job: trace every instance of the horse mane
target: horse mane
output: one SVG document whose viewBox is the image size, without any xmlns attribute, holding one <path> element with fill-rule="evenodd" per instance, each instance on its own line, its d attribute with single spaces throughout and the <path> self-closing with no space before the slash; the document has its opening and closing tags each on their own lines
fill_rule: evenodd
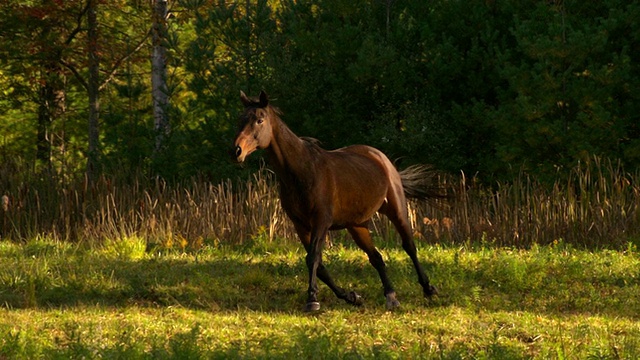
<svg viewBox="0 0 640 360">
<path fill-rule="evenodd" d="M 266 107 L 269 108 L 273 111 L 275 115 L 280 116 L 282 116 L 284 113 L 281 109 L 277 107 L 270 104 Z"/>
<path fill-rule="evenodd" d="M 312 145 L 314 145 L 320 147 L 322 144 L 323 143 L 319 140 L 315 138 L 306 136 L 302 136 L 299 138 Z"/>
<path fill-rule="evenodd" d="M 286 129 L 287 136 L 291 136 L 296 137 L 303 141 L 307 146 L 316 150 L 322 150 L 321 141 L 315 138 L 311 137 L 303 136 L 299 136 L 292 131 L 290 129 L 281 117 L 284 113 L 280 108 L 268 103 L 266 107 L 260 107 L 260 101 L 258 97 L 250 97 L 249 99 L 253 102 L 252 106 L 266 110 L 267 112 L 271 112 L 277 122 Z"/>
<path fill-rule="evenodd" d="M 268 104 L 266 108 L 267 110 L 271 110 L 277 118 L 277 120 L 289 130 L 295 136 L 299 138 L 304 141 L 308 145 L 310 145 L 315 148 L 321 148 L 322 142 L 316 138 L 305 136 L 299 136 L 291 131 L 288 125 L 280 117 L 285 113 L 278 108 L 278 107 Z"/>
</svg>

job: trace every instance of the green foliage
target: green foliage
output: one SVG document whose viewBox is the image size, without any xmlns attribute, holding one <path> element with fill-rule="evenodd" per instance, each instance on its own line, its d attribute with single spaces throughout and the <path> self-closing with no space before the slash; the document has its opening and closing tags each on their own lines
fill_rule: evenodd
<svg viewBox="0 0 640 360">
<path fill-rule="evenodd" d="M 636 119 L 628 111 L 634 95 L 629 80 L 634 78 L 628 46 L 613 38 L 612 34 L 631 31 L 635 26 L 629 15 L 623 15 L 618 9 L 626 7 L 631 14 L 640 10 L 617 1 L 596 4 L 583 4 L 576 2 L 565 2 L 556 6 L 539 3 L 529 15 L 519 14 L 515 19 L 512 32 L 518 46 L 503 52 L 501 60 L 505 65 L 498 74 L 510 85 L 500 90 L 501 106 L 488 114 L 498 132 L 496 144 L 497 157 L 506 162 L 522 164 L 539 173 L 549 174 L 596 154 L 612 158 L 624 159 L 637 167 L 637 160 L 628 149 L 636 146 Z"/>
<path fill-rule="evenodd" d="M 184 64 L 186 70 L 190 76 L 186 85 L 195 96 L 188 105 L 183 114 L 190 117 L 191 123 L 179 136 L 175 144 L 177 167 L 172 173 L 183 178 L 196 172 L 207 174 L 217 180 L 236 176 L 239 172 L 230 165 L 229 149 L 236 130 L 236 118 L 239 111 L 239 93 L 242 88 L 250 93 L 265 87 L 264 80 L 270 70 L 266 65 L 264 60 L 276 27 L 271 8 L 265 0 L 254 2 L 242 2 L 232 3 L 221 1 L 211 4 L 195 1 L 186 1 L 182 3 L 192 16 L 193 31 L 196 36 L 186 45 Z M 186 162 L 182 167 L 181 161 Z M 184 170 L 184 174 L 178 173 Z"/>
<path fill-rule="evenodd" d="M 149 173 L 170 180 L 182 180 L 200 174 L 215 181 L 237 176 L 238 170 L 229 163 L 228 152 L 240 106 L 238 98 L 239 89 L 253 95 L 263 88 L 284 112 L 284 119 L 298 134 L 318 138 L 328 149 L 361 142 L 376 146 L 404 165 L 419 162 L 435 164 L 440 169 L 478 175 L 483 182 L 511 181 L 523 170 L 546 181 L 567 174 L 578 162 L 596 156 L 620 161 L 632 172 L 640 166 L 640 130 L 638 118 L 640 31 L 637 19 L 640 7 L 636 2 L 610 0 L 594 3 L 569 0 L 552 2 L 494 1 L 326 1 L 255 0 L 240 2 L 181 0 L 172 4 L 166 39 L 171 130 L 166 153 L 153 158 L 154 141 L 149 72 L 144 35 L 151 23 L 150 7 L 138 2 L 99 3 L 101 61 L 104 77 L 112 75 L 102 89 L 101 144 L 103 168 L 109 173 Z M 0 37 L 5 45 L 0 51 L 0 112 L 4 120 L 0 126 L 0 156 L 43 168 L 49 156 L 53 172 L 72 178 L 83 169 L 86 158 L 86 96 L 82 80 L 86 74 L 86 38 L 83 2 L 10 2 L 1 8 Z M 256 157 L 250 159 L 249 170 L 260 166 Z M 65 94 L 64 112 L 60 106 L 59 94 Z M 142 48 L 126 58 L 141 40 Z"/>
</svg>

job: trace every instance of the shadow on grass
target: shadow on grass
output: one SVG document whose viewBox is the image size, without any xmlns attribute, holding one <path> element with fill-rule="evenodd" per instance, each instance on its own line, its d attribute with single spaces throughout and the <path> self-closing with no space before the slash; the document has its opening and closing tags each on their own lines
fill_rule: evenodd
<svg viewBox="0 0 640 360">
<path fill-rule="evenodd" d="M 292 281 L 282 276 L 273 276 L 280 271 L 291 271 L 296 267 L 250 263 L 239 260 L 221 259 L 196 262 L 192 259 L 179 260 L 175 259 L 128 260 L 127 259 L 93 259 L 91 265 L 82 260 L 78 263 L 67 263 L 64 271 L 57 270 L 40 273 L 25 274 L 13 284 L 6 282 L 0 283 L 0 305 L 11 308 L 46 307 L 67 307 L 89 305 L 118 306 L 138 305 L 143 306 L 177 306 L 200 309 L 225 310 L 242 308 L 271 310 L 276 311 L 284 308 L 291 302 L 290 297 L 299 290 L 291 287 Z"/>
<path fill-rule="evenodd" d="M 93 306 L 97 305 L 119 307 L 132 305 L 158 307 L 174 306 L 215 311 L 233 311 L 239 309 L 269 312 L 297 312 L 302 310 L 306 298 L 307 272 L 302 253 L 245 253 L 221 251 L 200 256 L 169 254 L 133 260 L 83 253 L 16 258 L 13 264 L 6 258 L 0 260 L 7 268 L 0 270 L 0 305 L 9 308 Z M 640 289 L 640 277 L 614 272 L 607 276 L 591 272 L 577 261 L 566 263 L 525 262 L 495 255 L 464 263 L 457 259 L 436 254 L 431 262 L 423 261 L 425 269 L 441 293 L 432 301 L 425 300 L 408 257 L 398 249 L 390 249 L 395 253 L 387 261 L 390 276 L 404 308 L 457 306 L 488 311 L 523 311 L 555 314 L 578 313 L 638 318 L 640 303 L 636 295 Z M 327 267 L 339 285 L 357 291 L 365 300 L 364 308 L 384 310 L 384 299 L 379 278 L 363 254 L 347 247 L 345 255 L 334 251 L 325 256 Z M 324 309 L 351 307 L 335 297 L 326 286 L 321 285 L 321 302 Z M 425 259 L 433 258 L 425 249 L 419 253 Z"/>
</svg>

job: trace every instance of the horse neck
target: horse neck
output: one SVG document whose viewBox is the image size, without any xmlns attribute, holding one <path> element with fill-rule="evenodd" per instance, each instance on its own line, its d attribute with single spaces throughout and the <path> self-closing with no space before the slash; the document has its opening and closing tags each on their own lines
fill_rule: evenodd
<svg viewBox="0 0 640 360">
<path fill-rule="evenodd" d="M 293 177 L 300 177 L 305 175 L 303 166 L 309 162 L 310 156 L 308 149 L 305 145 L 303 140 L 290 130 L 283 121 L 274 115 L 274 120 L 272 124 L 272 140 L 270 146 L 266 149 L 269 162 L 274 169 L 280 180 L 286 182 Z"/>
</svg>

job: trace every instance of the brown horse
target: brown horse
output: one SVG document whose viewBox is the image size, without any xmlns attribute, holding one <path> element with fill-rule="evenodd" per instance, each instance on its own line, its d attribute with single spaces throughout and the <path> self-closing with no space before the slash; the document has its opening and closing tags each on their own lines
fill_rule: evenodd
<svg viewBox="0 0 640 360">
<path fill-rule="evenodd" d="M 395 292 L 387 276 L 384 260 L 372 242 L 368 226 L 375 211 L 386 215 L 395 226 L 401 236 L 403 248 L 412 260 L 425 296 L 429 297 L 437 292 L 435 287 L 431 286 L 419 261 L 408 218 L 405 194 L 410 197 L 425 198 L 434 194 L 431 190 L 420 186 L 424 174 L 424 167 L 413 167 L 399 173 L 387 157 L 380 151 L 369 146 L 357 145 L 330 151 L 320 148 L 316 141 L 296 136 L 280 118 L 278 109 L 270 105 L 266 94 L 262 91 L 258 98 L 249 98 L 241 91 L 241 100 L 245 108 L 240 117 L 239 130 L 235 140 L 235 154 L 237 162 L 243 162 L 247 156 L 257 149 L 265 149 L 269 164 L 275 172 L 278 180 L 282 206 L 293 223 L 299 237 L 307 252 L 306 261 L 309 273 L 307 311 L 319 311 L 317 277 L 327 284 L 338 298 L 355 305 L 363 304 L 361 297 L 353 291 L 349 292 L 336 285 L 322 262 L 322 249 L 328 230 L 347 229 L 359 247 L 367 253 L 370 262 L 379 274 L 383 285 L 387 308 L 392 309 L 400 305 Z"/>
</svg>

